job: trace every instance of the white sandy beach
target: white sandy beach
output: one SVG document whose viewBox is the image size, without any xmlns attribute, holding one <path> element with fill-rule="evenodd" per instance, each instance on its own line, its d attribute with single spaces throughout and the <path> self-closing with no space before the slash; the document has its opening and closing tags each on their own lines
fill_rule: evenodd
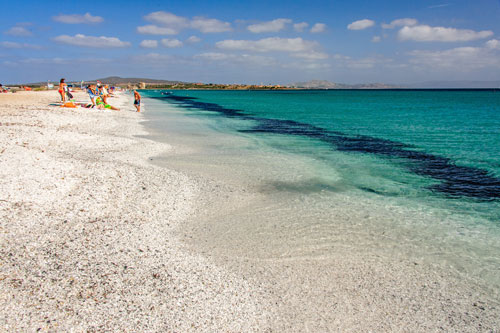
<svg viewBox="0 0 500 333">
<path fill-rule="evenodd" d="M 254 261 L 240 257 L 226 260 L 210 252 L 211 245 L 193 246 L 189 241 L 193 222 L 208 209 L 228 212 L 242 201 L 237 198 L 246 195 L 228 184 L 216 184 L 214 180 L 191 176 L 150 163 L 156 156 L 173 150 L 171 146 L 144 138 L 148 134 L 141 125 L 142 115 L 134 112 L 132 97 L 124 94 L 108 101 L 123 110 L 107 112 L 83 108 L 71 109 L 47 106 L 58 99 L 57 91 L 0 94 L 0 327 L 5 331 L 52 331 L 249 332 L 318 332 L 341 331 L 347 332 L 424 331 L 486 332 L 500 330 L 499 304 L 463 281 L 429 266 L 402 261 L 386 262 L 373 258 L 340 255 L 332 261 L 305 257 L 298 260 Z M 225 199 L 229 190 L 233 198 L 217 206 L 213 198 Z M 77 93 L 77 99 L 86 100 L 84 93 Z"/>
<path fill-rule="evenodd" d="M 148 158 L 168 149 L 168 146 L 136 137 L 145 134 L 138 123 L 142 116 L 134 112 L 131 97 L 123 96 L 109 100 L 111 104 L 121 107 L 122 111 L 106 112 L 81 108 L 71 109 L 46 106 L 58 99 L 57 92 L 0 94 L 0 130 L 1 206 L 0 326 L 3 331 L 95 331 L 187 331 L 195 329 L 214 331 L 247 331 L 253 328 L 266 326 L 267 316 L 264 308 L 252 294 L 254 289 L 244 280 L 217 267 L 202 257 L 188 253 L 172 234 L 171 230 L 189 216 L 198 187 L 184 175 L 148 164 Z M 76 97 L 85 100 L 82 93 Z"/>
</svg>

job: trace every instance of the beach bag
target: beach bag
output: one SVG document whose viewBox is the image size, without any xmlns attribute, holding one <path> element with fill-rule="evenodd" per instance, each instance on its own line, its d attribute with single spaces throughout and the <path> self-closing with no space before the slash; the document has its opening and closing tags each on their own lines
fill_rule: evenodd
<svg viewBox="0 0 500 333">
<path fill-rule="evenodd" d="M 64 90 L 67 96 L 71 99 L 73 99 L 73 96 L 70 92 L 70 90 L 68 86 L 64 86 Z"/>
</svg>

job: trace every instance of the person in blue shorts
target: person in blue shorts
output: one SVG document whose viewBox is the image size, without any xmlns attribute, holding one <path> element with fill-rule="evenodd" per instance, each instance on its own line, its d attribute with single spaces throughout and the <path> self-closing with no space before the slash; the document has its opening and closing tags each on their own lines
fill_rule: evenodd
<svg viewBox="0 0 500 333">
<path fill-rule="evenodd" d="M 141 97 L 139 93 L 135 90 L 134 91 L 134 105 L 136 108 L 138 113 L 139 111 L 140 113 L 140 107 L 141 109 L 140 105 Z"/>
</svg>

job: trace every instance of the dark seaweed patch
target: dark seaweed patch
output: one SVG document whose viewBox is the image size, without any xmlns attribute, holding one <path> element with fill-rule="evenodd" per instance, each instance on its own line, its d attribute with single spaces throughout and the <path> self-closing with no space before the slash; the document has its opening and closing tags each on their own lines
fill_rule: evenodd
<svg viewBox="0 0 500 333">
<path fill-rule="evenodd" d="M 412 146 L 398 142 L 364 135 L 352 136 L 336 131 L 331 131 L 305 123 L 288 120 L 274 119 L 252 116 L 239 109 L 226 108 L 214 103 L 199 102 L 196 98 L 172 95 L 153 97 L 166 100 L 187 108 L 216 112 L 227 117 L 254 121 L 254 128 L 239 131 L 249 133 L 260 133 L 305 136 L 326 142 L 338 151 L 363 153 L 399 159 L 405 161 L 404 165 L 412 172 L 418 175 L 430 177 L 440 182 L 430 187 L 431 190 L 440 192 L 452 197 L 469 197 L 484 200 L 494 200 L 500 198 L 500 179 L 492 175 L 488 171 L 477 168 L 456 165 L 451 159 L 412 149 Z"/>
</svg>

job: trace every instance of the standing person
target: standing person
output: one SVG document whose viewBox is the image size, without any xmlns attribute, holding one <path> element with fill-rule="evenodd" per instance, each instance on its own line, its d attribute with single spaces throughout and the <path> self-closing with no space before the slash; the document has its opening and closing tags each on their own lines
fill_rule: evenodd
<svg viewBox="0 0 500 333">
<path fill-rule="evenodd" d="M 58 92 L 60 93 L 62 102 L 64 103 L 66 98 L 65 97 L 65 89 L 66 85 L 65 80 L 63 77 L 60 81 L 59 89 Z"/>
<path fill-rule="evenodd" d="M 140 105 L 141 97 L 139 93 L 135 90 L 134 91 L 134 105 L 136 108 L 138 113 L 139 111 L 140 113 Z"/>
</svg>

